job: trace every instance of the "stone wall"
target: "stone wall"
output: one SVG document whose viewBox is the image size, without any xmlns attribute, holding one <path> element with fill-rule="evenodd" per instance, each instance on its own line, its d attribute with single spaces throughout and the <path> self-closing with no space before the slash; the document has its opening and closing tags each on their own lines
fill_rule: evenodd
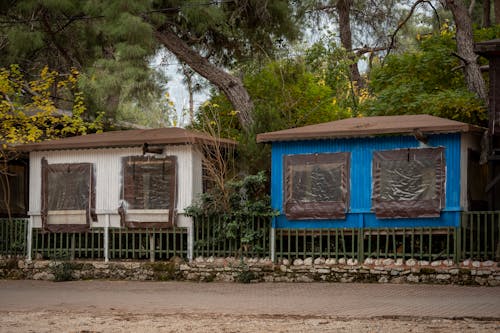
<svg viewBox="0 0 500 333">
<path fill-rule="evenodd" d="M 246 258 L 242 260 L 234 258 L 199 258 L 190 263 L 177 258 L 167 262 L 131 262 L 73 261 L 69 262 L 37 260 L 30 262 L 20 258 L 0 258 L 0 278 L 9 279 L 24 279 L 60 281 L 65 280 L 103 279 L 120 280 L 177 280 L 196 281 L 275 282 L 346 282 L 395 283 L 421 283 L 500 286 L 500 268 L 499 263 L 491 261 L 482 262 L 466 260 L 457 265 L 450 260 L 427 262 L 429 261 L 381 259 L 366 259 L 362 264 L 352 259 L 340 259 L 308 258 L 304 260 L 298 259 L 292 262 L 285 259 L 276 264 L 267 259 Z"/>
</svg>

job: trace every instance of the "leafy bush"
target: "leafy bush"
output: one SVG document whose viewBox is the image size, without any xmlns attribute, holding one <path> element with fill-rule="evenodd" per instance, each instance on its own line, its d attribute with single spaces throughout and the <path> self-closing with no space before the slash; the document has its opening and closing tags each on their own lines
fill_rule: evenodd
<svg viewBox="0 0 500 333">
<path fill-rule="evenodd" d="M 54 281 L 59 282 L 64 281 L 68 281 L 72 280 L 72 267 L 70 262 L 65 261 L 57 263 L 54 263 L 54 265 L 52 268 L 52 272 L 54 275 Z"/>
<path fill-rule="evenodd" d="M 266 235 L 267 229 L 255 227 L 255 218 L 267 218 L 278 214 L 270 207 L 270 198 L 268 194 L 268 187 L 267 178 L 264 172 L 259 172 L 258 174 L 247 176 L 241 179 L 226 182 L 224 189 L 213 188 L 202 194 L 196 203 L 186 209 L 187 215 L 194 217 L 196 223 L 207 223 L 209 230 L 204 230 L 211 236 L 198 239 L 195 243 L 195 248 L 215 248 L 229 240 L 239 248 L 234 250 L 243 255 L 243 252 L 262 253 L 264 249 L 260 245 Z"/>
</svg>

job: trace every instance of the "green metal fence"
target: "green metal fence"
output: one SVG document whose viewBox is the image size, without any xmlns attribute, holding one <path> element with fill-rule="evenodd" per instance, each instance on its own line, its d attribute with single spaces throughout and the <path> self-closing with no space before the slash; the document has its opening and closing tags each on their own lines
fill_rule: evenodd
<svg viewBox="0 0 500 333">
<path fill-rule="evenodd" d="M 459 249 L 458 254 L 458 259 L 464 259 L 469 258 L 477 260 L 500 260 L 500 211 L 480 211 L 476 212 L 463 212 L 462 217 L 461 226 L 458 235 L 457 249 Z"/>
<path fill-rule="evenodd" d="M 275 232 L 276 245 L 275 250 L 277 259 L 286 258 L 290 260 L 309 257 L 317 257 L 334 258 L 347 257 L 356 258 L 358 254 L 359 230 L 354 228 L 348 229 L 337 228 L 335 229 L 276 229 Z"/>
<path fill-rule="evenodd" d="M 368 257 L 379 258 L 407 259 L 411 258 L 422 260 L 453 259 L 455 251 L 455 228 L 385 228 L 381 229 L 371 228 L 351 228 L 347 229 L 337 228 L 333 229 L 276 229 L 276 258 L 286 258 L 290 260 L 309 257 L 340 258 L 353 258 L 361 261 Z"/>
<path fill-rule="evenodd" d="M 270 243 L 271 220 L 270 216 L 250 215 L 235 215 L 231 216 L 194 217 L 194 256 L 207 256 L 222 257 L 235 256 L 258 257 L 271 257 L 271 251 Z"/>
<path fill-rule="evenodd" d="M 26 244 L 28 224 L 29 219 L 18 218 L 13 219 L 0 219 L 0 255 L 26 255 Z"/>
<path fill-rule="evenodd" d="M 187 240 L 188 234 L 186 228 L 175 228 L 169 229 L 149 229 L 137 231 L 118 228 L 110 229 L 109 240 L 109 259 L 151 259 L 153 256 L 155 260 L 166 260 L 176 256 L 178 257 L 187 258 L 188 250 Z"/>
<path fill-rule="evenodd" d="M 373 258 L 411 259 L 434 261 L 432 260 L 454 259 L 456 251 L 455 242 L 456 228 L 452 227 L 444 228 L 387 228 L 379 229 L 375 228 L 363 229 L 361 231 L 363 238 L 359 245 L 358 259 L 363 260 L 368 257 Z"/>
<path fill-rule="evenodd" d="M 85 233 L 71 232 L 45 232 L 40 229 L 33 229 L 32 234 L 32 258 L 37 259 L 99 259 L 104 258 L 104 229 L 98 228 Z"/>
<path fill-rule="evenodd" d="M 137 260 L 150 259 L 166 260 L 176 256 L 187 258 L 187 229 L 183 228 L 161 229 L 143 229 L 135 230 L 116 228 L 110 228 L 108 235 L 108 259 L 133 259 Z M 105 229 L 101 228 L 80 233 L 72 232 L 47 233 L 40 229 L 33 229 L 32 244 L 32 257 L 48 259 L 105 259 Z"/>
<path fill-rule="evenodd" d="M 500 211 L 484 212 L 463 212 L 460 228 L 402 228 L 296 229 L 274 229 L 275 258 L 285 258 L 290 259 L 311 257 L 364 259 L 369 258 L 381 258 L 429 260 L 452 259 L 456 261 L 465 259 L 482 260 L 500 260 Z M 188 233 L 186 228 L 158 229 L 136 229 L 108 228 L 108 246 L 105 250 L 105 228 L 96 228 L 84 233 L 74 233 L 70 232 L 50 233 L 37 229 L 32 230 L 32 258 L 104 259 L 106 250 L 110 260 L 141 260 L 145 259 L 166 260 L 175 256 L 188 258 Z M 203 218 L 195 218 L 193 234 L 194 256 L 208 256 L 225 257 L 230 256 L 271 257 L 271 216 L 239 216 L 215 216 Z M 25 255 L 28 224 L 28 219 L 0 220 L 0 255 Z"/>
</svg>

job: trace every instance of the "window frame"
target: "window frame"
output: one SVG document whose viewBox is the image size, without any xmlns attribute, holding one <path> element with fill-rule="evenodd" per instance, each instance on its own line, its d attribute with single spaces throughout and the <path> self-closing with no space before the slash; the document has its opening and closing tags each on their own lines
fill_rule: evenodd
<svg viewBox="0 0 500 333">
<path fill-rule="evenodd" d="M 350 164 L 351 152 L 334 152 L 332 153 L 298 154 L 290 155 L 285 155 L 283 163 L 284 167 L 283 178 L 283 210 L 288 220 L 312 220 L 345 219 L 349 208 L 350 194 Z M 306 202 L 293 199 L 293 183 L 291 180 L 293 166 L 304 165 L 313 165 L 316 164 L 340 164 L 341 168 L 341 200 L 336 201 L 312 202 Z"/>
<path fill-rule="evenodd" d="M 89 230 L 90 226 L 90 221 L 97 221 L 97 216 L 95 212 L 96 195 L 95 192 L 95 178 L 94 163 L 65 163 L 49 164 L 45 158 L 42 158 L 41 165 L 42 179 L 41 183 L 42 203 L 41 211 L 42 227 L 45 231 L 54 232 L 85 232 Z M 49 216 L 64 216 L 68 218 L 72 215 L 81 217 L 81 210 L 66 209 L 54 210 L 49 210 L 49 204 L 48 202 L 49 192 L 48 180 L 50 171 L 54 171 L 56 172 L 69 169 L 70 167 L 74 171 L 80 169 L 88 169 L 88 182 L 89 186 L 88 190 L 89 200 L 89 204 L 84 211 L 85 213 L 85 223 L 76 224 L 70 223 L 49 223 Z"/>
<path fill-rule="evenodd" d="M 431 218 L 440 217 L 441 212 L 445 205 L 446 168 L 445 151 L 444 147 L 430 147 L 428 148 L 408 148 L 373 152 L 372 163 L 372 173 L 373 177 L 372 184 L 372 211 L 374 211 L 377 218 L 387 219 L 404 218 Z M 386 200 L 381 198 L 381 169 L 380 162 L 390 160 L 394 161 L 413 160 L 417 160 L 428 159 L 435 161 L 434 172 L 435 170 L 436 197 L 432 199 L 418 200 Z"/>
<path fill-rule="evenodd" d="M 177 156 L 145 156 L 126 156 L 122 157 L 121 162 L 122 181 L 121 188 L 121 200 L 122 204 L 118 210 L 120 217 L 121 225 L 130 228 L 170 228 L 175 225 L 176 209 L 176 203 L 177 181 L 178 174 L 177 169 Z M 127 185 L 127 173 L 126 168 L 129 161 L 137 162 L 148 161 L 153 159 L 164 162 L 168 161 L 170 164 L 169 172 L 167 174 L 170 178 L 168 191 L 169 197 L 169 208 L 156 208 L 146 209 L 144 208 L 130 209 L 127 205 L 125 198 L 127 197 L 126 192 L 131 187 Z M 165 222 L 165 214 L 168 219 Z M 147 221 L 149 219 L 155 221 Z"/>
<path fill-rule="evenodd" d="M 21 176 L 22 178 L 21 182 L 23 187 L 23 193 L 15 197 L 19 200 L 15 203 L 21 203 L 22 207 L 12 210 L 13 199 L 12 197 L 15 193 L 13 190 L 13 177 L 9 175 L 7 178 L 9 182 L 10 192 L 10 207 L 11 205 L 10 214 L 11 217 L 26 217 L 27 215 L 29 200 L 29 167 L 27 161 L 23 159 L 7 162 L 7 169 L 9 173 L 14 173 L 16 177 Z M 8 217 L 9 213 L 2 198 L 0 198 L 0 217 Z M 0 183 L 0 197 L 3 193 L 3 188 Z M 18 168 L 23 169 L 18 173 L 17 170 L 13 170 L 13 168 Z"/>
</svg>

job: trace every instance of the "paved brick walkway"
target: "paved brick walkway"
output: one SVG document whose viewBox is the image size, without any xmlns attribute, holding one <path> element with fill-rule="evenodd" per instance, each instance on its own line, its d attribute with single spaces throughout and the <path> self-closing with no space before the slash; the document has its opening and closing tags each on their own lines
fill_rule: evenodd
<svg viewBox="0 0 500 333">
<path fill-rule="evenodd" d="M 384 316 L 393 317 L 425 317 L 456 318 L 467 317 L 500 319 L 500 287 L 478 287 L 426 285 L 368 284 L 306 283 L 265 283 L 253 284 L 217 283 L 162 282 L 98 281 L 81 281 L 56 283 L 39 281 L 14 281 L 0 280 L 0 311 L 93 311 L 100 312 L 119 311 L 150 314 L 155 313 L 171 314 L 188 313 L 264 315 L 321 316 L 348 318 L 367 318 Z"/>
</svg>

